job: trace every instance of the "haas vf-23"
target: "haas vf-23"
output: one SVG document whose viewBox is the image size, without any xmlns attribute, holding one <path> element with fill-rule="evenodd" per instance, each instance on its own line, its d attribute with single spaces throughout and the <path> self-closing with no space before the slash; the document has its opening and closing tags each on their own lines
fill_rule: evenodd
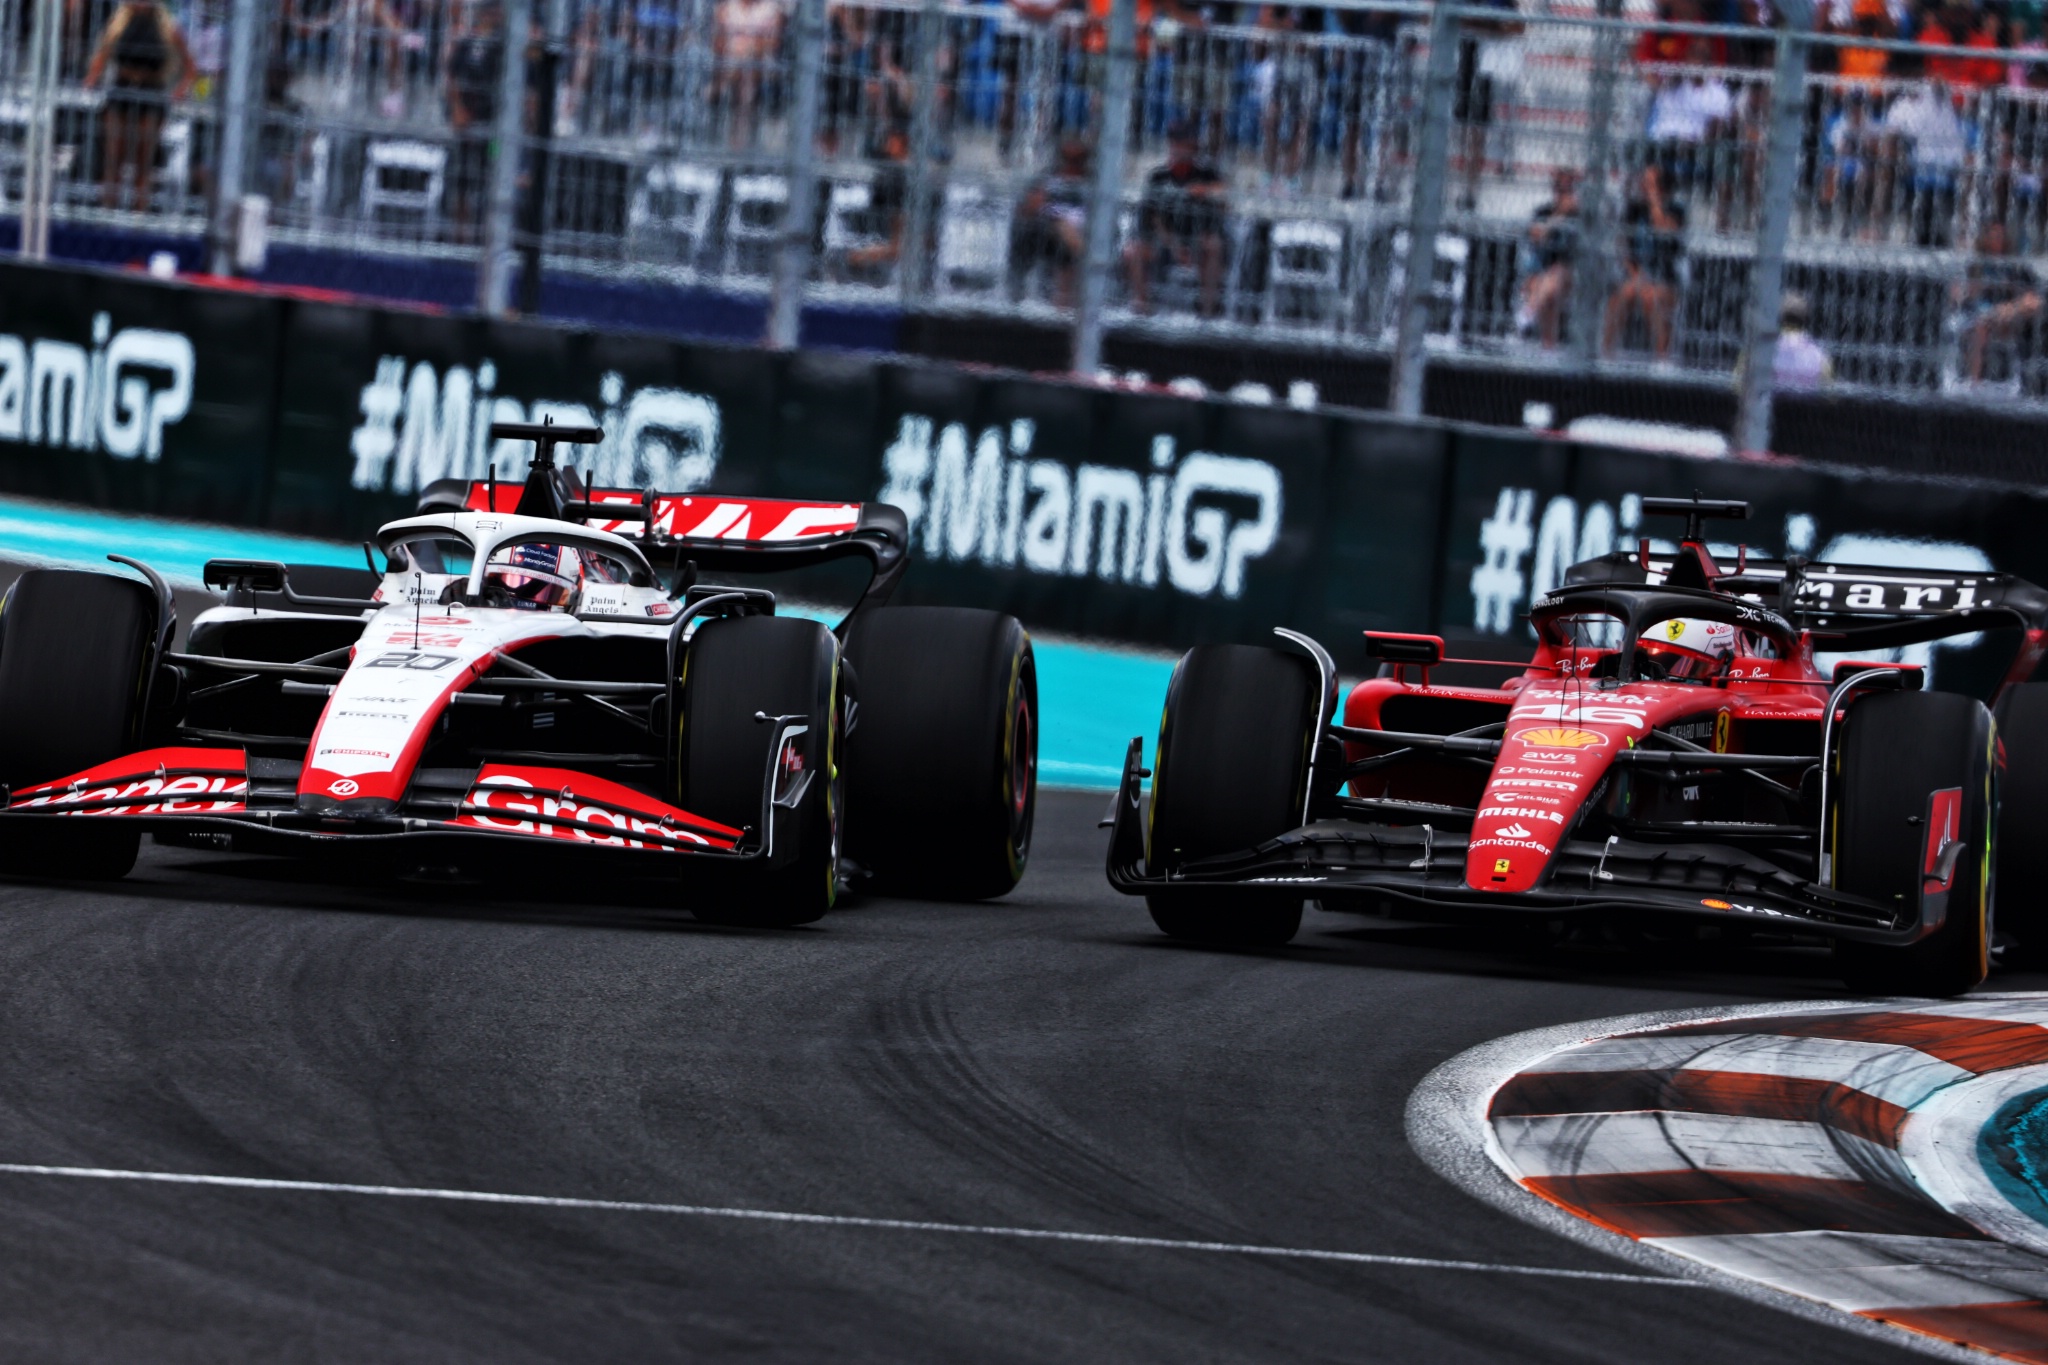
<svg viewBox="0 0 2048 1365">
<path fill-rule="evenodd" d="M 147 565 L 121 558 L 140 578 L 48 568 L 23 573 L 0 605 L 0 873 L 107 878 L 126 874 L 145 830 L 162 842 L 279 854 L 384 854 L 393 868 L 572 859 L 678 877 L 681 903 L 705 920 L 784 925 L 816 920 L 849 883 L 956 900 L 1001 895 L 1023 874 L 1034 814 L 1037 719 L 1033 649 L 1017 620 L 991 611 L 887 606 L 907 562 L 905 518 L 894 507 L 590 488 L 554 458 L 556 444 L 598 442 L 597 429 L 496 425 L 490 435 L 536 443 L 524 483 L 442 481 L 426 490 L 418 515 L 382 526 L 367 570 L 213 559 L 204 576 L 227 600 L 199 614 L 176 652 L 173 595 Z M 777 612 L 775 594 L 742 581 L 751 573 L 804 569 L 851 557 L 871 567 L 863 595 L 837 627 Z"/>
<path fill-rule="evenodd" d="M 1499 687 L 1437 685 L 1430 673 L 1446 662 L 1440 637 L 1367 633 L 1380 673 L 1340 697 L 1331 656 L 1311 638 L 1282 629 L 1279 646 L 1207 645 L 1184 654 L 1173 675 L 1151 772 L 1132 741 L 1113 820 L 1108 876 L 1117 889 L 1146 896 L 1155 922 L 1172 936 L 1242 943 L 1284 943 L 1296 933 L 1304 904 L 1473 921 L 1528 943 L 1596 919 L 1632 938 L 1775 937 L 1831 942 L 1839 971 L 1858 990 L 1939 995 L 1965 992 L 1987 975 L 1995 899 L 2022 948 L 2048 948 L 2048 684 L 2032 680 L 2044 649 L 2048 593 L 2009 575 L 1752 559 L 1709 552 L 1702 519 L 1747 516 L 1745 503 L 1644 498 L 1644 512 L 1687 518 L 1676 553 L 1619 552 L 1571 567 L 1563 586 L 1533 602 L 1534 656 Z M 1990 700 L 1922 689 L 1922 669 L 1882 658 L 1820 668 L 1815 655 L 1873 652 L 1980 632 L 2018 645 Z"/>
</svg>

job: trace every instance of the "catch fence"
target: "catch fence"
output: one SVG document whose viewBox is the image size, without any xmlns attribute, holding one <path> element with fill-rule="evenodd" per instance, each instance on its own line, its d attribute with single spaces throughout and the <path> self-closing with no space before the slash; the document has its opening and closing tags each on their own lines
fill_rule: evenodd
<svg viewBox="0 0 2048 1365">
<path fill-rule="evenodd" d="M 1305 10 L 1245 7 L 1261 23 L 1138 21 L 1123 0 L 1100 11 L 945 0 L 460 0 L 343 0 L 269 7 L 258 0 L 0 0 L 0 132 L 0 213 L 21 218 L 24 254 L 45 250 L 51 223 L 210 237 L 216 272 L 257 272 L 263 249 L 343 257 L 356 291 L 401 296 L 422 261 L 474 267 L 481 307 L 537 309 L 540 278 L 674 285 L 772 301 L 771 341 L 792 345 L 800 306 L 826 303 L 1029 321 L 1070 329 L 1079 367 L 1099 364 L 1103 330 L 1392 358 L 1391 407 L 1415 413 L 1432 362 L 1739 386 L 1738 444 L 1764 445 L 1773 385 L 2048 404 L 2038 263 L 2048 240 L 2048 52 L 1905 45 L 1862 35 L 1652 22 L 1645 6 L 1524 3 L 1520 10 L 1349 0 Z M 134 39 L 161 14 L 161 64 Z M 1431 242 L 1429 269 L 1411 270 L 1415 242 Z"/>
</svg>

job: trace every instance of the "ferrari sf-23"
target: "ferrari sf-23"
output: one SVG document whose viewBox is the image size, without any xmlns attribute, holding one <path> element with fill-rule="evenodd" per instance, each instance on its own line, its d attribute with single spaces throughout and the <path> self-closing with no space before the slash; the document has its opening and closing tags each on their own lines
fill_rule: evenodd
<svg viewBox="0 0 2048 1365">
<path fill-rule="evenodd" d="M 490 435 L 536 443 L 524 483 L 440 481 L 423 494 L 418 515 L 382 526 L 366 570 L 213 559 L 203 573 L 227 598 L 199 614 L 175 651 L 175 601 L 163 578 L 139 562 L 114 556 L 140 576 L 37 568 L 15 580 L 0 609 L 0 872 L 109 879 L 130 871 L 144 831 L 161 842 L 255 853 L 381 855 L 395 871 L 568 859 L 680 878 L 678 900 L 702 920 L 786 926 L 819 918 L 848 884 L 958 900 L 1003 894 L 1022 876 L 1034 815 L 1037 720 L 1033 648 L 1017 620 L 991 611 L 886 605 L 908 562 L 905 520 L 895 507 L 592 488 L 554 459 L 555 445 L 598 442 L 597 429 L 496 425 Z M 774 593 L 708 576 L 806 569 L 851 556 L 870 568 L 860 600 L 836 627 L 777 611 Z"/>
<path fill-rule="evenodd" d="M 1273 945 L 1296 934 L 1304 905 L 1476 922 L 1521 943 L 1586 932 L 1633 941 L 1829 941 L 1838 973 L 1856 990 L 1951 996 L 1983 980 L 1993 951 L 1995 893 L 2003 892 L 2008 936 L 2038 955 L 2048 924 L 2048 683 L 2032 680 L 2047 643 L 2048 593 L 2012 576 L 1757 559 L 1708 549 L 1703 519 L 1747 517 L 1744 502 L 1644 498 L 1645 513 L 1687 518 L 1677 551 L 1653 556 L 1649 542 L 1571 567 L 1562 586 L 1532 603 L 1535 655 L 1499 687 L 1436 685 L 1430 673 L 1447 661 L 1440 637 L 1368 632 L 1366 644 L 1380 671 L 1340 699 L 1335 665 L 1316 640 L 1282 629 L 1280 646 L 1214 645 L 1188 651 L 1172 676 L 1151 772 L 1133 739 L 1113 816 L 1108 878 L 1121 891 L 1145 896 L 1156 924 L 1170 936 Z M 1979 633 L 2018 645 L 1989 699 L 1925 689 L 1923 668 L 1896 660 L 1901 647 Z M 1821 667 L 1815 655 L 1880 655 Z"/>
</svg>

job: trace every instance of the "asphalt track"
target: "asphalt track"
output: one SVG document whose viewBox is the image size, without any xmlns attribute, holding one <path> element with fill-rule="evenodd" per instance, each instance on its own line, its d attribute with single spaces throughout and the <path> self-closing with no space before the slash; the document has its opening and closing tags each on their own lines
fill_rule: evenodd
<svg viewBox="0 0 2048 1365">
<path fill-rule="evenodd" d="M 1402 1113 L 1412 1087 L 1445 1057 L 1513 1030 L 1640 1010 L 1837 994 L 1819 962 L 1792 953 L 1688 964 L 1591 949 L 1532 961 L 1487 951 L 1451 931 L 1316 914 L 1294 948 L 1250 957 L 1170 945 L 1102 881 L 1099 794 L 1048 793 L 1028 880 L 1008 900 L 970 907 L 867 899 L 804 931 L 748 932 L 702 927 L 668 909 L 661 888 L 363 882 L 290 863 L 149 847 L 127 883 L 0 887 L 0 1163 L 250 1178 L 255 1188 L 0 1171 L 0 1356 L 12 1359 L 1163 1361 L 1869 1361 L 1914 1356 L 1695 1286 L 1521 1271 L 1644 1272 L 1494 1211 L 1437 1178 L 1405 1144 Z M 732 1209 L 1324 1250 L 1495 1267 L 1331 1261 L 1154 1245 L 729 1216 Z M 395 1197 L 390 1188 L 697 1206 L 697 1212 Z M 337 1193 L 261 1181 L 386 1187 Z"/>
</svg>

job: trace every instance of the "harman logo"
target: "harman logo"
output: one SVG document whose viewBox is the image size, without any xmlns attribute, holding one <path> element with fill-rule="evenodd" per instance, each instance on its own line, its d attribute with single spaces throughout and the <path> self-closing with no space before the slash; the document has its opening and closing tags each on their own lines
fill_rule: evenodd
<svg viewBox="0 0 2048 1365">
<path fill-rule="evenodd" d="M 329 793 L 339 798 L 347 798 L 355 795 L 359 790 L 359 785 L 355 780 L 348 778 L 341 778 L 330 784 Z"/>
<path fill-rule="evenodd" d="M 1271 551 L 1278 539 L 1283 507 L 1282 475 L 1267 461 L 1198 451 L 1178 456 L 1172 436 L 1154 437 L 1148 474 L 1120 466 L 1084 464 L 1074 468 L 1055 458 L 1032 458 L 1036 424 L 1022 419 L 982 429 L 971 445 L 967 426 L 913 414 L 902 417 L 895 440 L 884 453 L 885 484 L 876 500 L 902 508 L 922 551 L 930 557 L 1151 587 L 1164 583 L 1193 597 L 1243 595 L 1248 565 Z"/>
<path fill-rule="evenodd" d="M 721 411 L 713 398 L 679 389 L 648 387 L 628 392 L 622 375 L 606 371 L 600 382 L 601 413 L 580 402 L 540 398 L 527 403 L 496 392 L 499 372 L 488 358 L 476 367 L 450 366 L 441 374 L 426 360 L 413 363 L 408 374 L 406 357 L 386 355 L 359 394 L 360 421 L 349 438 L 355 462 L 352 486 L 370 491 L 413 492 L 440 478 L 483 479 L 494 465 L 499 479 L 523 479 L 531 453 L 531 442 L 487 439 L 492 422 L 540 422 L 601 428 L 606 439 L 575 458 L 580 473 L 592 484 L 686 492 L 702 487 L 713 477 L 721 455 Z"/>
<path fill-rule="evenodd" d="M 197 359 L 192 342 L 181 333 L 142 328 L 112 329 L 108 313 L 94 314 L 91 350 L 71 342 L 0 334 L 0 441 L 104 452 L 116 458 L 157 462 L 162 456 L 164 430 L 187 416 L 193 395 Z"/>
</svg>

